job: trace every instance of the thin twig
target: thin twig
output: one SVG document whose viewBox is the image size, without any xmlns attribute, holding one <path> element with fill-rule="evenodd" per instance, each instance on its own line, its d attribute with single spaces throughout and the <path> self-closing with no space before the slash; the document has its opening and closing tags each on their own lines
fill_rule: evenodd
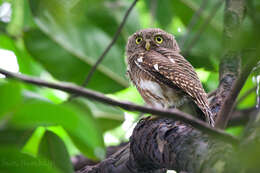
<svg viewBox="0 0 260 173">
<path fill-rule="evenodd" d="M 61 90 L 67 92 L 71 94 L 76 94 L 86 98 L 101 102 L 107 104 L 114 106 L 117 106 L 129 111 L 137 111 L 150 114 L 169 118 L 173 118 L 177 120 L 180 120 L 191 125 L 196 128 L 210 135 L 214 135 L 216 137 L 231 143 L 234 144 L 238 144 L 238 139 L 235 137 L 219 129 L 212 128 L 206 123 L 188 114 L 175 109 L 168 110 L 164 109 L 158 109 L 139 105 L 128 102 L 122 101 L 118 101 L 105 96 L 103 94 L 69 83 L 59 82 L 61 83 L 54 83 L 41 80 L 37 78 L 19 74 L 7 71 L 0 68 L 0 73 L 4 75 L 9 78 L 11 78 L 25 82 L 37 85 L 51 88 Z"/>
<path fill-rule="evenodd" d="M 199 39 L 201 35 L 207 27 L 210 22 L 213 18 L 220 7 L 225 0 L 219 0 L 215 5 L 213 8 L 213 9 L 210 15 L 205 19 L 204 23 L 203 23 L 198 31 L 194 37 L 191 41 L 189 45 L 188 45 L 186 50 L 185 51 L 186 53 L 190 52 L 193 47 Z"/>
<path fill-rule="evenodd" d="M 206 7 L 208 3 L 208 0 L 203 0 L 203 2 L 201 4 L 200 8 L 195 12 L 190 21 L 187 27 L 187 30 L 185 34 L 180 42 L 180 44 L 179 44 L 181 48 L 184 46 L 187 39 L 190 33 L 190 32 L 197 22 L 201 14 Z"/>
<path fill-rule="evenodd" d="M 86 86 L 89 82 L 95 71 L 98 66 L 102 61 L 105 57 L 106 55 L 114 44 L 118 38 L 127 19 L 131 11 L 134 7 L 138 0 L 134 0 L 134 1 L 126 12 L 124 17 L 117 30 L 115 34 L 113 39 L 99 58 L 98 59 L 94 65 L 91 69 L 82 86 Z"/>
<path fill-rule="evenodd" d="M 115 43 L 117 40 L 128 17 L 131 11 L 134 7 L 138 0 L 134 0 L 134 1 L 131 5 L 126 12 L 124 17 L 117 30 L 111 42 L 110 43 L 96 62 L 92 67 L 89 72 L 85 80 L 82 85 L 82 86 L 86 87 L 91 79 L 99 64 L 102 62 L 106 55 Z M 77 97 L 77 95 L 71 95 L 69 99 L 70 100 L 75 97 Z"/>
</svg>

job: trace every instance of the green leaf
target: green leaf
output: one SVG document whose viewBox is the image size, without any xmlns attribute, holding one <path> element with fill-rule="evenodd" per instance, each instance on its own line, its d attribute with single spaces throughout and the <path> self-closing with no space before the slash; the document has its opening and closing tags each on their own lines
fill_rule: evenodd
<svg viewBox="0 0 260 173">
<path fill-rule="evenodd" d="M 124 112 L 119 108 L 113 107 L 109 105 L 104 104 L 97 102 L 79 98 L 78 99 L 74 99 L 72 104 L 73 104 L 83 111 L 87 113 L 86 114 L 92 115 L 95 119 L 101 130 L 104 132 L 108 130 L 110 130 L 120 125 L 124 120 Z"/>
<path fill-rule="evenodd" d="M 71 163 L 70 158 L 64 143 L 63 142 L 57 135 L 50 131 L 46 131 L 42 140 L 39 147 L 38 155 L 43 157 L 49 160 L 58 168 L 64 173 L 74 173 L 73 168 Z"/>
<path fill-rule="evenodd" d="M 80 0 L 69 3 L 64 1 L 56 0 L 47 0 L 37 1 L 31 0 L 30 4 L 36 23 L 45 34 L 55 42 L 46 48 L 46 44 L 41 42 L 36 35 L 29 40 L 26 41 L 28 49 L 32 52 L 36 48 L 42 48 L 40 52 L 46 56 L 40 58 L 41 60 L 45 58 L 45 63 L 40 62 L 46 66 L 47 62 L 49 66 L 48 70 L 58 79 L 64 80 L 62 76 L 66 76 L 67 73 L 63 74 L 57 73 L 62 71 L 55 71 L 53 68 L 58 68 L 57 63 L 62 64 L 63 71 L 67 70 L 68 72 L 76 74 L 77 80 L 71 80 L 68 77 L 66 80 L 82 83 L 85 78 L 90 66 L 92 66 L 105 49 L 112 39 L 110 28 L 115 31 L 117 23 L 118 26 L 118 21 L 114 19 L 116 17 L 111 15 L 111 7 L 102 1 L 88 1 Z M 117 44 L 114 45 L 98 68 L 98 73 L 103 77 L 94 76 L 92 82 L 92 86 L 96 89 L 110 92 L 119 90 L 129 85 L 125 77 L 126 67 L 124 61 L 124 50 L 122 50 L 122 44 Z M 78 73 L 79 67 L 67 69 L 72 61 L 81 65 L 85 67 L 84 73 Z M 39 56 L 34 53 L 35 59 L 39 59 Z M 56 64 L 53 63 L 54 59 L 56 60 Z M 68 61 L 66 56 L 70 56 Z M 56 44 L 55 48 L 51 48 L 55 45 Z M 69 65 L 63 65 L 68 63 Z M 52 65 L 52 70 L 50 67 Z"/>
<path fill-rule="evenodd" d="M 256 91 L 254 91 L 247 95 L 247 97 L 239 103 L 238 107 L 239 109 L 243 109 L 252 107 L 256 105 L 256 99 L 257 101 L 256 96 L 257 98 L 256 93 Z M 250 75 L 246 81 L 243 87 L 240 92 L 237 100 L 238 100 L 249 90 L 255 87 L 256 85 L 253 81 L 252 79 L 253 75 Z"/>
<path fill-rule="evenodd" d="M 42 68 L 37 64 L 35 62 L 32 58 L 27 51 L 24 46 L 23 40 L 21 39 L 14 40 L 8 36 L 3 34 L 0 34 L 0 40 L 1 40 L 0 44 L 0 48 L 12 51 L 16 56 L 18 64 L 19 64 L 19 70 L 21 73 L 38 76 L 42 70 Z M 4 57 L 7 58 L 9 57 Z"/>
<path fill-rule="evenodd" d="M 65 144 L 68 151 L 71 156 L 78 154 L 80 154 L 79 150 L 77 149 L 67 132 L 60 126 L 49 126 L 45 128 L 46 127 L 39 126 L 41 127 L 37 127 L 33 133 L 30 137 L 30 138 L 24 146 L 22 150 L 22 151 L 27 153 L 36 157 L 38 153 L 39 143 L 40 145 L 41 140 L 44 135 L 46 130 L 48 130 L 54 133 L 62 139 Z M 0 134 L 1 136 L 1 131 Z M 0 140 L 1 142 L 1 137 Z M 4 139 L 3 141 L 5 141 Z"/>
<path fill-rule="evenodd" d="M 37 127 L 33 133 L 30 138 L 24 146 L 22 150 L 24 152 L 32 155 L 36 157 L 38 152 L 38 148 L 41 140 L 45 132 L 45 128 L 43 127 L 38 127 L 38 129 Z"/>
<path fill-rule="evenodd" d="M 30 173 L 61 173 L 60 171 L 53 167 L 52 163 L 49 161 L 44 159 L 36 158 L 33 157 L 27 154 L 25 154 L 15 149 L 8 147 L 4 146 L 0 146 L 0 158 L 1 162 L 0 167 L 1 172 L 8 173 L 19 173 L 23 172 Z"/>
<path fill-rule="evenodd" d="M 14 0 L 16 1 L 12 1 L 12 17 L 10 23 L 8 25 L 7 29 L 10 34 L 16 36 L 20 34 L 21 34 L 21 33 L 23 29 L 23 23 L 24 7 L 24 0 L 18 0 L 20 1 Z"/>
<path fill-rule="evenodd" d="M 129 87 L 125 89 L 115 93 L 113 95 L 109 95 L 112 97 L 116 99 L 123 100 L 125 100 L 139 104 L 144 104 L 144 102 L 140 94 L 137 90 L 136 87 L 132 86 Z"/>
<path fill-rule="evenodd" d="M 225 130 L 226 132 L 231 134 L 235 136 L 240 136 L 242 133 L 244 129 L 244 127 L 240 126 L 236 126 L 238 127 L 232 127 Z"/>
<path fill-rule="evenodd" d="M 65 144 L 67 149 L 68 149 L 68 151 L 70 155 L 70 156 L 74 156 L 80 154 L 79 150 L 76 147 L 73 143 L 73 142 L 68 134 L 64 129 L 63 127 L 59 126 L 51 126 L 46 128 L 50 131 L 51 131 L 61 138 Z"/>
<path fill-rule="evenodd" d="M 25 130 L 23 129 L 19 129 L 8 128 L 4 129 L 1 129 L 0 132 L 0 145 L 17 146 L 15 147 L 22 148 L 25 144 L 27 140 L 28 140 L 31 135 L 33 131 L 30 129 Z"/>
<path fill-rule="evenodd" d="M 28 50 L 38 62 L 44 66 L 46 70 L 50 72 L 54 77 L 60 80 L 73 82 L 78 84 L 82 84 L 86 77 L 91 67 L 84 59 L 80 59 L 78 58 L 61 47 L 56 43 L 48 38 L 48 37 L 38 30 L 33 30 L 25 33 L 25 43 Z M 124 87 L 117 81 L 110 77 L 99 71 L 95 71 L 93 78 L 88 85 L 89 88 L 97 90 L 103 92 L 111 92 L 119 90 Z M 118 68 L 122 68 L 122 66 Z"/>
<path fill-rule="evenodd" d="M 8 24 L 7 28 L 6 28 L 9 34 L 16 37 L 20 37 L 25 29 L 27 30 L 30 28 L 34 28 L 35 26 L 29 7 L 28 1 L 26 0 L 11 0 L 12 12 L 11 20 Z"/>
<path fill-rule="evenodd" d="M 16 106 L 21 102 L 21 89 L 20 85 L 15 82 L 11 81 L 13 82 L 0 83 L 0 119 L 1 121 L 1 119 L 6 113 L 14 111 L 15 108 L 16 110 Z"/>
<path fill-rule="evenodd" d="M 24 129 L 29 128 L 34 128 L 40 126 L 47 126 L 60 125 L 66 130 L 76 146 L 80 149 L 81 152 L 90 158 L 99 158 L 103 157 L 102 153 L 96 151 L 102 151 L 104 146 L 103 141 L 102 135 L 97 126 L 94 120 L 89 116 L 87 116 L 81 111 L 74 106 L 70 104 L 56 105 L 48 102 L 37 100 L 28 100 L 16 111 L 10 121 L 10 125 L 15 127 Z"/>
<path fill-rule="evenodd" d="M 13 40 L 6 35 L 4 34 L 0 34 L 0 38 L 1 40 L 0 44 L 0 48 L 9 50 L 14 51 L 15 51 L 15 46 Z"/>
</svg>

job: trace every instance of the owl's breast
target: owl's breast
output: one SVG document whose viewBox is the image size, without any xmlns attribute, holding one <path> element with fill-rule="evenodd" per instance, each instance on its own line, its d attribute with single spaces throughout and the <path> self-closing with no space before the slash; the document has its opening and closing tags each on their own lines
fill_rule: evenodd
<svg viewBox="0 0 260 173">
<path fill-rule="evenodd" d="M 182 105 L 186 102 L 187 98 L 184 93 L 179 90 L 175 88 L 171 88 L 159 81 L 153 76 L 147 72 L 139 68 L 137 65 L 133 64 L 129 64 L 128 69 L 128 73 L 131 80 L 136 87 L 146 103 L 151 106 L 154 107 L 161 108 L 178 107 Z"/>
</svg>

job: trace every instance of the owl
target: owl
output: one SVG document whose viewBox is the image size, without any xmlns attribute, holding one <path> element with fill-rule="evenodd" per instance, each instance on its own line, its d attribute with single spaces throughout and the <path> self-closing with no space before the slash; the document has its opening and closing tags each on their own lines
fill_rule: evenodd
<svg viewBox="0 0 260 173">
<path fill-rule="evenodd" d="M 176 41 L 172 35 L 160 29 L 150 28 L 152 29 L 144 29 L 135 33 L 129 37 L 126 49 L 127 60 L 127 73 L 130 79 L 137 89 L 148 106 L 166 109 L 177 108 L 183 111 L 197 116 L 207 122 L 212 126 L 214 126 L 214 122 L 210 107 L 207 99 L 207 95 L 204 90 L 200 81 L 193 67 L 180 53 L 180 49 Z"/>
</svg>

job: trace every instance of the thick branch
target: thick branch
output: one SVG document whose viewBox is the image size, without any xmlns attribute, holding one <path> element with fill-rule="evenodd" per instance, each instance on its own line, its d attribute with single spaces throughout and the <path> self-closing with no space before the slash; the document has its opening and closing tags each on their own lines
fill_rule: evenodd
<svg viewBox="0 0 260 173">
<path fill-rule="evenodd" d="M 227 96 L 230 92 L 234 82 L 239 74 L 240 70 L 241 52 L 233 48 L 233 41 L 236 37 L 240 30 L 239 29 L 241 24 L 243 20 L 245 8 L 245 0 L 226 0 L 225 10 L 224 15 L 224 25 L 223 40 L 224 44 L 223 49 L 224 54 L 221 60 L 219 74 L 219 80 L 220 82 L 216 96 L 212 101 L 211 106 L 215 117 L 222 108 L 223 102 Z M 218 127 L 222 126 L 220 121 Z M 222 114 L 218 116 L 227 116 Z M 223 122 L 224 125 L 227 122 Z"/>
<path fill-rule="evenodd" d="M 258 61 L 258 58 L 252 57 L 248 57 L 251 59 L 249 63 L 244 67 L 242 72 L 238 79 L 234 83 L 230 92 L 226 98 L 223 103 L 223 105 L 218 115 L 216 122 L 216 126 L 221 128 L 225 128 L 227 125 L 229 118 L 230 120 L 231 113 L 233 109 L 235 102 L 236 99 L 245 82 L 252 70 L 255 65 Z"/>
<path fill-rule="evenodd" d="M 64 91 L 72 94 L 76 94 L 86 98 L 92 99 L 100 102 L 114 106 L 118 106 L 126 110 L 133 111 L 137 111 L 165 117 L 172 118 L 188 123 L 195 128 L 199 129 L 208 134 L 214 135 L 216 137 L 228 141 L 232 143 L 237 143 L 238 141 L 236 138 L 228 134 L 221 130 L 212 128 L 206 123 L 189 115 L 189 114 L 182 112 L 176 109 L 167 110 L 165 109 L 162 110 L 144 106 L 137 105 L 132 103 L 122 101 L 118 101 L 105 96 L 103 94 L 87 89 L 78 86 L 70 83 L 58 83 L 46 82 L 46 81 L 24 75 L 17 74 L 15 73 L 9 72 L 0 68 L 0 73 L 7 77 L 33 84 L 47 87 Z"/>
<path fill-rule="evenodd" d="M 255 155 L 255 150 L 250 149 L 248 145 L 259 148 L 260 134 L 259 130 L 260 114 L 257 116 L 250 116 L 251 122 L 248 127 L 245 135 L 246 143 L 235 150 L 232 146 L 228 144 L 204 134 L 187 124 L 172 119 L 160 118 L 155 119 L 150 117 L 140 120 L 136 126 L 130 139 L 130 144 L 109 158 L 94 166 L 87 166 L 76 173 L 155 173 L 163 171 L 164 168 L 173 169 L 179 172 L 208 173 L 215 172 L 215 173 L 232 172 L 240 173 L 243 172 L 258 172 L 244 166 L 243 157 L 246 153 L 245 161 Z M 259 164 L 256 162 L 254 170 L 259 170 Z M 254 109 L 255 113 L 260 110 Z"/>
<path fill-rule="evenodd" d="M 76 173 L 146 173 L 150 173 L 161 172 L 165 169 L 172 169 L 179 172 L 181 171 L 197 173 L 221 172 L 219 170 L 224 169 L 224 165 L 228 168 L 228 161 L 233 150 L 232 146 L 221 141 L 204 134 L 188 125 L 172 119 L 160 118 L 155 119 L 150 117 L 140 120 L 135 128 L 130 140 L 130 147 L 129 145 L 125 148 L 119 151 L 111 157 L 94 166 L 88 166 Z"/>
</svg>

